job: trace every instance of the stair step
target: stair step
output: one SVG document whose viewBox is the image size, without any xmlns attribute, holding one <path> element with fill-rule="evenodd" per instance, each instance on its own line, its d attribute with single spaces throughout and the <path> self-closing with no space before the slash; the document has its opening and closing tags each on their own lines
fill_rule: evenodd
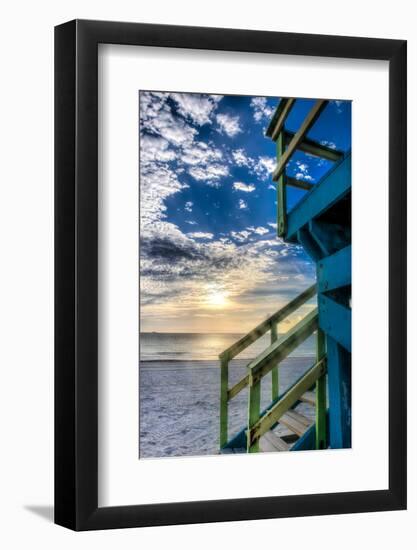
<svg viewBox="0 0 417 550">
<path fill-rule="evenodd" d="M 260 448 L 261 451 L 266 452 L 289 451 L 289 445 L 282 439 L 272 432 L 268 430 L 261 438 L 259 442 Z"/>
<path fill-rule="evenodd" d="M 285 440 L 288 438 L 292 438 L 296 434 L 290 430 L 283 425 L 279 424 L 273 430 L 275 434 L 276 435 L 281 438 Z"/>
<path fill-rule="evenodd" d="M 310 391 L 309 391 L 305 393 L 300 399 L 302 402 L 315 406 L 316 402 L 316 397 L 314 392 Z"/>
<path fill-rule="evenodd" d="M 310 424 L 307 418 L 302 415 L 295 413 L 298 416 L 294 416 L 294 411 L 288 411 L 279 419 L 279 423 L 284 425 L 296 434 L 301 437 L 308 428 Z M 303 417 L 304 421 L 303 422 L 297 417 L 299 416 Z M 307 420 L 308 424 L 305 424 Z"/>
<path fill-rule="evenodd" d="M 311 424 L 312 422 L 309 418 L 302 414 L 294 410 L 289 410 L 287 413 L 290 417 L 304 425 L 308 428 Z"/>
</svg>

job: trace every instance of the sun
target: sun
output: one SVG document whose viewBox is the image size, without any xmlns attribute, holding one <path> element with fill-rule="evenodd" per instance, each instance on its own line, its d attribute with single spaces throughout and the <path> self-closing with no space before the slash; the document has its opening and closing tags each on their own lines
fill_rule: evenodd
<svg viewBox="0 0 417 550">
<path fill-rule="evenodd" d="M 221 290 L 217 290 L 211 289 L 208 293 L 206 298 L 206 302 L 209 307 L 216 308 L 223 308 L 227 306 L 228 302 L 228 292 Z"/>
</svg>

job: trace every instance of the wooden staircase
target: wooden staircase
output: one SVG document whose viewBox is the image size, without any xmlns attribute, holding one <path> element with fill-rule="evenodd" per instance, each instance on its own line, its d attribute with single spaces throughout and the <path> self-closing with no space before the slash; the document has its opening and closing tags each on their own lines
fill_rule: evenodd
<svg viewBox="0 0 417 550">
<path fill-rule="evenodd" d="M 351 441 L 351 260 L 351 155 L 324 146 L 308 138 L 307 133 L 328 104 L 326 100 L 317 100 L 296 134 L 285 131 L 285 120 L 297 101 L 293 98 L 285 98 L 280 101 L 266 133 L 277 143 L 277 165 L 272 178 L 277 182 L 278 208 L 278 236 L 290 243 L 301 245 L 317 266 L 317 283 L 305 291 L 218 356 L 221 368 L 220 415 L 220 452 L 262 452 L 351 447 Z M 313 333 L 317 333 L 316 362 L 285 392 L 279 395 L 279 364 Z M 287 177 L 286 166 L 297 149 L 335 162 L 333 167 L 316 185 Z M 269 330 L 271 337 L 271 344 L 247 365 L 247 374 L 232 387 L 228 388 L 228 365 L 231 360 Z M 228 438 L 228 402 L 248 385 L 248 424 L 232 438 Z M 287 333 L 278 338 L 278 324 L 317 294 L 317 307 L 312 310 Z M 260 411 L 261 380 L 270 373 L 272 377 L 271 403 L 264 411 Z M 286 196 L 287 185 L 304 190 L 305 195 L 291 211 L 287 213 Z M 315 407 L 315 422 L 296 410 L 301 402 Z"/>
</svg>

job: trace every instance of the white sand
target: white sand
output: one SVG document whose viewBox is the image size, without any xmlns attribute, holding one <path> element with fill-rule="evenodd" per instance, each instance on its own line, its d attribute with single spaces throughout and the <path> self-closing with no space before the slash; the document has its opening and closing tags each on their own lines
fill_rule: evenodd
<svg viewBox="0 0 417 550">
<path fill-rule="evenodd" d="M 140 458 L 217 454 L 219 450 L 219 388 L 220 374 L 219 363 L 215 361 L 150 361 L 140 363 L 140 433 L 139 452 Z M 313 364 L 314 358 L 299 358 L 293 357 L 284 361 L 280 367 L 280 393 L 287 388 Z M 246 422 L 247 410 L 247 388 L 229 403 L 229 438 L 241 430 Z M 229 371 L 229 386 L 236 382 L 246 374 L 246 361 L 232 361 Z M 271 376 L 269 375 L 263 380 L 262 391 L 262 409 L 271 402 Z M 312 416 L 312 408 L 307 406 L 301 411 L 308 416 Z"/>
</svg>

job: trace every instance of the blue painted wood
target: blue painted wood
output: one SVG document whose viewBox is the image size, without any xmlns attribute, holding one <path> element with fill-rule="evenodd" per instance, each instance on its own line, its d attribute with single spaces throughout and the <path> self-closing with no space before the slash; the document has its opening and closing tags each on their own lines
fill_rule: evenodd
<svg viewBox="0 0 417 550">
<path fill-rule="evenodd" d="M 350 227 L 346 227 L 339 224 L 314 220 L 310 220 L 308 227 L 313 239 L 314 239 L 322 251 L 324 257 L 331 255 L 340 249 L 351 243 L 351 232 Z"/>
<path fill-rule="evenodd" d="M 326 292 L 351 284 L 351 245 L 340 250 L 334 254 L 319 261 L 317 265 L 317 273 L 318 289 L 319 293 Z"/>
<path fill-rule="evenodd" d="M 314 423 L 294 444 L 289 451 L 293 451 L 314 450 L 315 448 L 315 436 L 316 428 Z"/>
<path fill-rule="evenodd" d="M 317 217 L 323 213 L 348 193 L 351 187 L 351 154 L 339 163 L 308 193 L 303 198 L 290 212 L 287 219 L 287 231 L 285 237 L 287 239 L 295 239 L 298 231 L 312 219 Z"/>
<path fill-rule="evenodd" d="M 316 450 L 315 443 L 315 437 L 316 427 L 314 423 L 303 435 L 302 437 L 297 440 L 291 448 L 290 451 Z M 329 441 L 329 411 L 327 411 L 326 416 L 326 441 Z"/>
<path fill-rule="evenodd" d="M 329 447 L 334 449 L 351 447 L 351 354 L 348 352 L 333 339 L 327 336 L 327 356 L 329 407 Z"/>
<path fill-rule="evenodd" d="M 318 298 L 319 318 L 319 326 L 326 334 L 335 340 L 347 350 L 351 352 L 351 309 L 340 304 L 324 294 L 319 294 Z"/>
<path fill-rule="evenodd" d="M 246 429 L 247 428 L 243 429 L 230 439 L 227 444 L 222 447 L 220 451 L 221 453 L 225 450 L 229 450 L 242 449 L 246 454 L 246 446 L 247 442 L 246 433 Z"/>
<path fill-rule="evenodd" d="M 306 252 L 315 263 L 324 256 L 322 251 L 316 242 L 312 237 L 308 229 L 306 228 L 301 228 L 297 233 L 297 237 L 299 244 L 301 244 Z"/>
</svg>

